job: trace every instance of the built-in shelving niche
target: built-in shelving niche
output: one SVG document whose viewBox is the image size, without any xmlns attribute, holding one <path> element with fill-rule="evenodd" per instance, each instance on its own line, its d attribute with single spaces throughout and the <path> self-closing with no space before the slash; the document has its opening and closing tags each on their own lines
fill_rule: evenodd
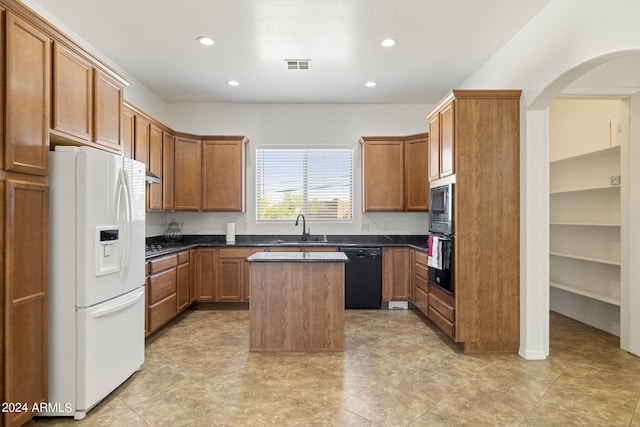
<svg viewBox="0 0 640 427">
<path fill-rule="evenodd" d="M 621 158 L 620 141 L 627 133 L 623 126 L 628 123 L 628 108 L 626 102 L 620 99 L 561 99 L 554 101 L 550 109 L 550 275 L 550 309 L 616 335 L 620 334 L 621 224 Z"/>
</svg>

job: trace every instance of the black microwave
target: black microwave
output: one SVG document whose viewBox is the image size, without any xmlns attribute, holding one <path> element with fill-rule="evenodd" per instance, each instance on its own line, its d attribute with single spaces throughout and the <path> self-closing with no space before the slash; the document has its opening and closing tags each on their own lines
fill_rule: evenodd
<svg viewBox="0 0 640 427">
<path fill-rule="evenodd" d="M 436 233 L 453 234 L 454 230 L 454 190 L 455 184 L 449 184 L 430 188 L 429 193 L 429 232 Z"/>
</svg>

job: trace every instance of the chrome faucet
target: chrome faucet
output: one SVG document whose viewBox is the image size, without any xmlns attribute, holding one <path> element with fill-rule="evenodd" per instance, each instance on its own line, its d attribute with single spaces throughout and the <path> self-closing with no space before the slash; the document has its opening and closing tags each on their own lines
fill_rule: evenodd
<svg viewBox="0 0 640 427">
<path fill-rule="evenodd" d="M 306 242 L 307 241 L 307 237 L 308 235 L 306 229 L 306 224 L 305 217 L 303 214 L 299 214 L 296 219 L 295 224 L 295 226 L 298 226 L 300 217 L 302 217 L 303 224 L 302 227 L 302 242 Z"/>
</svg>

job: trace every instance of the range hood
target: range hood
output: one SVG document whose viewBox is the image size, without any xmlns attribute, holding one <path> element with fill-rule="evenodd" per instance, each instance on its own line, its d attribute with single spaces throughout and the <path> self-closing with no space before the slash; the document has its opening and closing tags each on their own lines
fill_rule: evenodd
<svg viewBox="0 0 640 427">
<path fill-rule="evenodd" d="M 145 181 L 148 183 L 161 183 L 161 179 L 158 176 L 151 172 L 147 170 L 146 172 L 146 176 Z"/>
</svg>

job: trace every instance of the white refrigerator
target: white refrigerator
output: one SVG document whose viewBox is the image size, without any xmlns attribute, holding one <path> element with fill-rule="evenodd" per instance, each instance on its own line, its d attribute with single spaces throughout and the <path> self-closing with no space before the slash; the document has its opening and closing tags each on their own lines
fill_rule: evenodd
<svg viewBox="0 0 640 427">
<path fill-rule="evenodd" d="M 49 321 L 49 411 L 38 415 L 85 417 L 86 413 L 140 368 L 144 360 L 145 267 L 145 164 L 93 148 L 58 146 L 50 155 L 50 242 Z"/>
</svg>

